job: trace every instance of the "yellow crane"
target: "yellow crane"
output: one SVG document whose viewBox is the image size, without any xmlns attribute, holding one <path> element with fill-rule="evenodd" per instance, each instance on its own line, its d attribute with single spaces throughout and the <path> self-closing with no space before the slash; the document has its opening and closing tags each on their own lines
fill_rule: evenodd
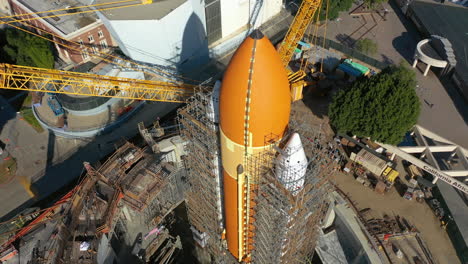
<svg viewBox="0 0 468 264">
<path fill-rule="evenodd" d="M 126 78 L 105 76 L 86 73 L 79 73 L 60 70 L 45 69 L 7 64 L 0 64 L 0 89 L 9 89 L 44 92 L 60 93 L 78 96 L 92 96 L 115 97 L 126 99 L 147 100 L 169 102 L 183 102 L 192 95 L 194 86 L 188 84 L 146 80 L 139 80 Z M 303 0 L 301 5 L 280 47 L 279 54 L 284 66 L 288 68 L 288 64 L 292 57 L 297 44 L 302 38 L 322 0 Z M 76 7 L 71 7 L 77 11 L 57 14 L 61 16 L 77 14 L 81 12 L 87 7 L 93 7 L 95 11 L 138 5 L 151 4 L 153 0 L 124 0 L 112 2 L 104 6 L 100 4 Z M 290 73 L 289 78 L 291 85 L 293 101 L 301 99 L 303 86 L 307 83 L 303 81 L 306 72 L 300 70 L 295 73 Z M 21 22 L 44 18 L 40 16 L 32 17 L 31 14 L 39 14 L 47 11 L 18 15 L 25 18 L 4 23 Z M 53 40 L 47 39 L 59 45 L 65 46 L 64 44 Z M 65 11 L 63 10 L 48 10 L 48 15 L 53 11 Z M 18 16 L 9 16 L 4 18 L 18 18 Z M 29 25 L 38 30 L 43 31 L 42 29 Z M 45 37 L 35 34 L 39 37 Z"/>
<path fill-rule="evenodd" d="M 116 97 L 126 99 L 146 100 L 168 102 L 183 102 L 193 94 L 194 85 L 182 84 L 178 85 L 173 83 L 159 81 L 132 79 L 91 74 L 39 68 L 5 64 L 0 64 L 0 88 L 5 89 L 21 90 L 41 92 L 60 93 L 78 96 L 91 96 Z"/>
<path fill-rule="evenodd" d="M 288 69 L 288 65 L 292 58 L 299 41 L 302 39 L 316 12 L 321 4 L 321 0 L 303 0 L 293 21 L 278 51 L 284 67 Z M 303 80 L 306 74 L 301 68 L 298 72 L 290 72 L 288 78 L 291 85 L 291 96 L 293 101 L 302 99 L 302 89 L 308 83 Z"/>
<path fill-rule="evenodd" d="M 32 91 L 41 92 L 60 93 L 77 96 L 90 96 L 115 97 L 126 99 L 146 100 L 168 102 L 183 102 L 193 94 L 194 85 L 189 85 L 184 83 L 134 79 L 65 71 L 61 70 L 47 69 L 7 64 L 0 64 L 0 89 L 6 89 Z M 42 29 L 23 22 L 51 17 L 72 15 L 140 5 L 151 4 L 153 0 L 121 0 L 107 3 L 73 7 L 69 7 L 65 9 L 50 10 L 2 17 L 11 19 L 11 21 L 2 21 L 3 24 L 8 24 L 16 28 L 43 38 L 65 47 L 75 50 L 80 51 L 80 49 L 45 37 L 15 26 L 11 23 L 20 23 L 33 28 L 41 32 L 47 33 Z M 60 36 L 52 34 L 52 36 L 57 38 L 62 39 Z M 38 16 L 43 13 L 47 13 L 47 16 Z M 131 63 L 139 66 L 143 66 L 136 63 Z"/>
</svg>

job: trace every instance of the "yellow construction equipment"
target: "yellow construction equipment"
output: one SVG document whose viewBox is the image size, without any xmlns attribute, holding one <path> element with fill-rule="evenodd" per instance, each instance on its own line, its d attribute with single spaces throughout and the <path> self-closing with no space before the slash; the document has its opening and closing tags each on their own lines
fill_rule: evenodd
<svg viewBox="0 0 468 264">
<path fill-rule="evenodd" d="M 114 77 L 93 74 L 64 71 L 6 64 L 0 64 L 0 89 L 8 89 L 66 94 L 74 96 L 90 96 L 113 97 L 125 99 L 144 100 L 179 103 L 184 101 L 193 94 L 194 85 L 189 85 L 184 83 L 133 79 L 128 78 Z M 0 18 L 6 18 L 12 21 L 2 21 L 1 24 L 7 24 L 18 29 L 48 40 L 58 45 L 75 50 L 80 51 L 80 48 L 74 47 L 72 44 L 78 45 L 78 43 L 66 40 L 61 37 L 37 27 L 32 24 L 24 24 L 24 22 L 52 17 L 64 16 L 133 6 L 151 4 L 153 0 L 120 0 L 106 3 L 75 7 L 70 7 L 66 9 L 49 10 L 32 13 L 19 14 L 14 16 L 5 16 Z M 45 33 L 64 41 L 58 41 L 51 39 L 45 37 L 16 26 L 11 23 L 19 23 Z M 149 68 L 134 62 L 128 61 L 131 64 L 145 68 Z M 158 75 L 148 72 L 148 74 L 159 77 L 163 75 Z M 39 16 L 39 14 L 47 12 L 47 16 Z M 102 54 L 108 57 L 115 58 L 117 57 L 106 54 Z M 112 62 L 109 59 L 103 58 L 104 61 Z M 71 45 L 67 45 L 63 43 L 71 43 Z M 69 11 L 74 8 L 74 12 Z M 124 58 L 118 58 L 125 61 Z"/>
<path fill-rule="evenodd" d="M 382 175 L 388 181 L 392 183 L 394 183 L 396 179 L 399 175 L 399 172 L 390 167 L 387 167 L 384 171 Z"/>
<path fill-rule="evenodd" d="M 57 93 L 79 96 L 90 96 L 113 97 L 127 99 L 146 100 L 168 102 L 183 102 L 193 94 L 194 85 L 180 84 L 176 84 L 167 82 L 106 76 L 86 73 L 71 72 L 60 70 L 47 69 L 5 64 L 0 64 L 0 89 L 6 89 L 21 90 L 42 92 Z"/>
<path fill-rule="evenodd" d="M 168 102 L 183 102 L 192 95 L 194 86 L 181 83 L 174 83 L 159 81 L 140 80 L 91 74 L 37 68 L 5 64 L 0 64 L 0 89 L 9 89 L 68 94 L 78 96 L 92 96 L 113 97 L 127 99 L 146 100 Z M 298 12 L 293 21 L 279 50 L 280 58 L 286 68 L 292 57 L 298 43 L 302 38 L 314 15 L 321 3 L 321 0 L 303 0 Z M 309 82 L 303 81 L 306 74 L 302 69 L 297 72 L 289 74 L 289 78 L 291 85 L 291 95 L 293 101 L 300 100 L 302 96 L 302 90 Z M 96 11 L 152 3 L 152 0 L 123 0 L 107 3 L 111 5 L 98 4 L 73 8 L 78 10 L 84 7 L 91 7 Z M 46 18 L 41 16 L 31 17 L 30 15 L 44 12 L 21 14 L 24 19 L 16 20 L 12 16 L 2 18 L 13 18 L 11 22 L 2 22 L 7 24 Z M 51 16 L 60 16 L 77 14 L 80 12 L 68 12 Z M 50 39 L 56 44 L 63 44 Z"/>
<path fill-rule="evenodd" d="M 315 14 L 321 3 L 321 0 L 303 0 L 295 17 L 279 49 L 279 53 L 283 64 L 287 69 L 289 63 L 292 58 L 299 41 L 302 39 Z M 288 77 L 291 84 L 291 93 L 292 101 L 296 101 L 302 99 L 302 88 L 308 84 L 303 80 L 306 74 L 302 69 L 295 73 L 291 72 Z"/>
</svg>

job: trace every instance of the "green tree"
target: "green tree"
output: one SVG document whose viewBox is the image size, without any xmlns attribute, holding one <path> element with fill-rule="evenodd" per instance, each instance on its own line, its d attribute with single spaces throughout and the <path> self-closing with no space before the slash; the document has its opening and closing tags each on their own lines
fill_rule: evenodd
<svg viewBox="0 0 468 264">
<path fill-rule="evenodd" d="M 357 50 L 368 55 L 374 55 L 377 53 L 378 49 L 377 43 L 374 41 L 370 39 L 366 38 L 362 39 L 360 39 L 355 43 L 356 47 Z"/>
<path fill-rule="evenodd" d="M 364 2 L 365 6 L 369 9 L 373 9 L 374 8 L 379 4 L 380 4 L 386 1 L 387 0 L 364 0 Z"/>
<path fill-rule="evenodd" d="M 339 17 L 339 12 L 346 11 L 347 11 L 351 8 L 354 1 L 355 0 L 328 0 L 328 20 L 333 20 Z M 320 15 L 320 20 L 322 21 L 326 19 L 327 3 L 327 1 L 323 1 L 322 6 L 322 7 L 319 13 Z"/>
<path fill-rule="evenodd" d="M 420 112 L 420 103 L 415 91 L 416 81 L 414 72 L 404 65 L 388 67 L 378 74 L 370 78 L 362 78 L 353 83 L 350 87 L 339 92 L 334 98 L 329 110 L 329 115 L 332 126 L 339 132 L 348 133 L 362 137 L 369 137 L 374 140 L 381 142 L 395 145 L 401 142 L 405 133 L 415 125 Z"/>
<path fill-rule="evenodd" d="M 54 58 L 52 46 L 49 41 L 46 40 L 16 29 L 11 28 L 7 28 L 4 32 L 6 40 L 3 50 L 5 54 L 4 58 L 7 62 L 25 66 L 28 66 L 44 68 L 54 68 Z"/>
<path fill-rule="evenodd" d="M 354 0 L 328 0 L 328 19 L 331 20 L 338 18 L 340 12 L 344 11 L 348 11 L 352 6 Z M 322 21 L 326 19 L 327 18 L 326 14 L 327 8 L 327 1 L 323 1 L 322 4 L 321 9 L 316 12 L 313 21 L 316 21 L 317 18 L 316 15 L 319 15 L 319 20 Z M 298 7 L 302 2 L 303 1 L 297 1 L 300 2 L 294 1 L 289 1 L 291 2 L 295 2 L 297 3 Z"/>
</svg>

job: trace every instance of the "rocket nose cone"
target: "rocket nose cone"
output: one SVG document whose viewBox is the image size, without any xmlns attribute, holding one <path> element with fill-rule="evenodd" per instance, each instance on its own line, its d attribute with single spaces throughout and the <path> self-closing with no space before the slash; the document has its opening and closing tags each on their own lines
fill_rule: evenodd
<svg viewBox="0 0 468 264">
<path fill-rule="evenodd" d="M 302 143 L 300 137 L 298 133 L 293 133 L 289 140 L 287 142 L 285 148 L 285 150 L 289 150 L 288 151 L 302 147 Z"/>
<path fill-rule="evenodd" d="M 220 127 L 223 133 L 232 141 L 243 145 L 247 144 L 256 147 L 265 145 L 265 138 L 272 134 L 279 139 L 283 136 L 289 120 L 290 106 L 290 90 L 286 70 L 282 64 L 279 54 L 269 40 L 259 30 L 255 30 L 243 42 L 234 54 L 224 74 L 220 95 Z"/>
<path fill-rule="evenodd" d="M 264 35 L 259 29 L 255 29 L 249 36 L 250 38 L 255 39 L 261 39 L 265 36 Z"/>
</svg>

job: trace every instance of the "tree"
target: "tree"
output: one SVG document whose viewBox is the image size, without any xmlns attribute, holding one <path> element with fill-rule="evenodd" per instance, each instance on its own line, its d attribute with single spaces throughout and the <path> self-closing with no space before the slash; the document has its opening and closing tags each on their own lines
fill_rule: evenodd
<svg viewBox="0 0 468 264">
<path fill-rule="evenodd" d="M 328 20 L 333 20 L 339 17 L 339 12 L 346 11 L 347 11 L 351 8 L 354 1 L 355 0 L 329 0 L 328 3 L 329 4 L 328 9 Z M 326 19 L 327 7 L 327 1 L 323 1 L 321 10 L 320 11 L 320 20 L 322 21 Z"/>
<path fill-rule="evenodd" d="M 329 115 L 332 126 L 339 132 L 352 134 L 361 137 L 369 137 L 374 140 L 381 142 L 395 145 L 401 142 L 406 132 L 410 130 L 416 123 L 420 112 L 420 103 L 415 91 L 416 81 L 414 72 L 404 65 L 398 66 L 389 66 L 380 73 L 370 78 L 362 78 L 353 83 L 350 87 L 339 92 L 334 98 L 329 110 Z"/>
<path fill-rule="evenodd" d="M 377 5 L 382 3 L 386 1 L 387 0 L 364 0 L 364 3 L 367 9 L 372 9 L 376 7 Z"/>
<path fill-rule="evenodd" d="M 347 11 L 351 8 L 354 1 L 355 0 L 329 0 L 328 3 L 328 19 L 331 20 L 338 18 L 339 14 L 339 12 L 343 11 Z M 322 4 L 321 9 L 316 12 L 312 21 L 316 21 L 317 17 L 315 16 L 319 15 L 319 20 L 322 21 L 326 19 L 327 17 L 326 12 L 327 14 L 327 1 L 323 1 Z M 302 2 L 303 1 L 290 1 L 291 4 L 293 2 L 297 3 L 297 7 L 299 7 Z"/>
<path fill-rule="evenodd" d="M 52 46 L 49 41 L 46 40 L 16 29 L 8 28 L 4 31 L 6 43 L 3 47 L 4 54 L 3 59 L 7 62 L 25 66 L 29 66 L 43 68 L 54 68 L 54 58 Z"/>
<path fill-rule="evenodd" d="M 377 52 L 378 48 L 377 43 L 370 39 L 366 38 L 364 39 L 360 39 L 355 43 L 357 50 L 368 55 L 375 55 Z"/>
</svg>

